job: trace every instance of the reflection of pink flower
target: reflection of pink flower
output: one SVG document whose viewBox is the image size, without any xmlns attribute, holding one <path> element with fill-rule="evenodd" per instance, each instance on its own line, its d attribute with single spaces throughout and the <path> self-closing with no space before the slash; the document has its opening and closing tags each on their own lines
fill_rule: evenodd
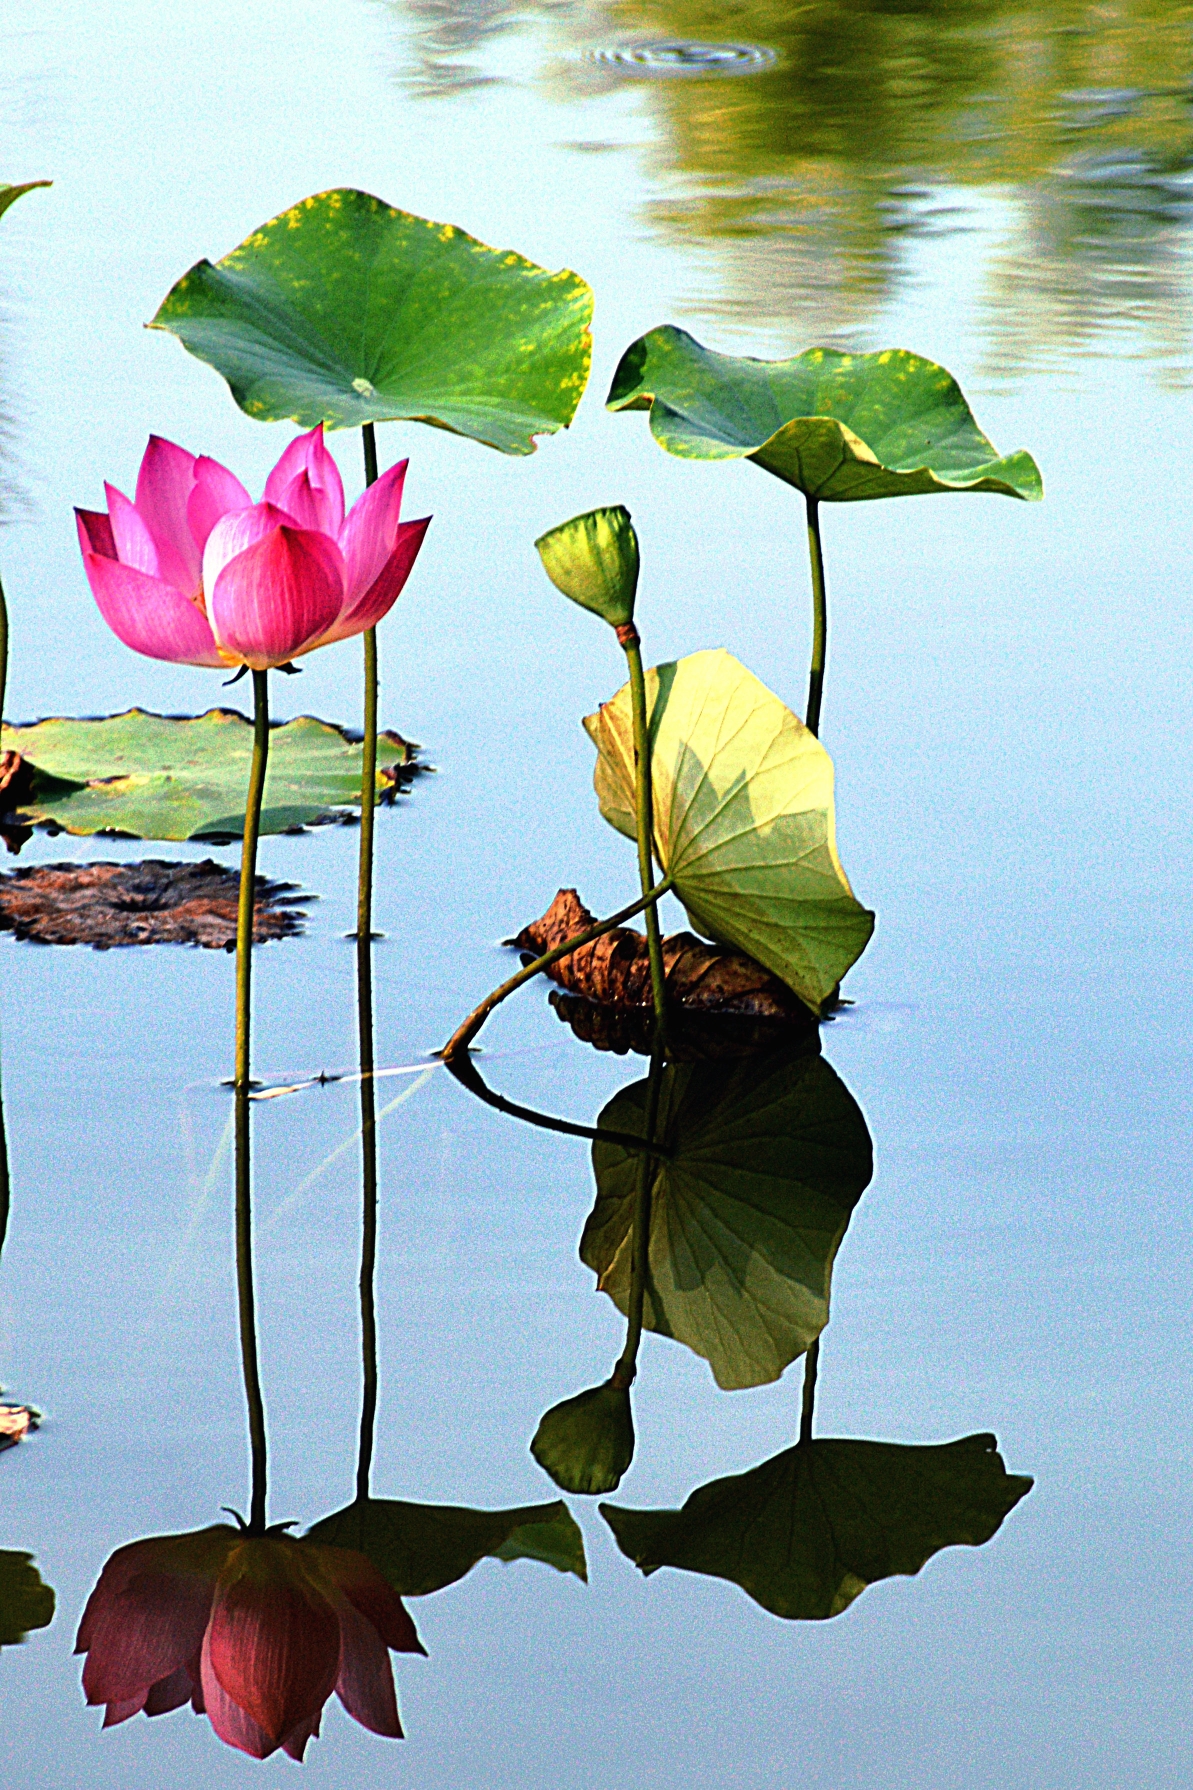
<svg viewBox="0 0 1193 1790">
<path fill-rule="evenodd" d="M 141 465 L 134 502 L 107 485 L 108 513 L 75 511 L 88 580 L 105 620 L 123 642 L 150 657 L 214 667 L 243 664 L 262 670 L 375 626 L 393 606 L 411 570 L 431 518 L 402 524 L 399 514 L 406 461 L 390 469 L 365 491 L 345 518 L 343 485 L 320 426 L 290 443 L 266 482 L 264 500 L 256 505 L 235 475 L 211 458 L 197 457 L 158 437 L 151 437 Z"/>
<path fill-rule="evenodd" d="M 389 1649 L 425 1652 L 402 1601 L 363 1554 L 277 1534 L 256 1537 L 223 1525 L 186 1534 L 145 1539 L 118 1549 L 108 1561 L 84 1611 L 75 1651 L 87 1654 L 82 1681 L 88 1704 L 106 1704 L 105 1728 L 143 1711 L 152 1717 L 190 1702 L 197 1713 L 206 1713 L 220 1738 L 258 1759 L 280 1748 L 300 1761 L 309 1738 L 318 1735 L 322 1708 L 334 1689 L 349 1714 L 374 1733 L 401 1738 Z"/>
</svg>

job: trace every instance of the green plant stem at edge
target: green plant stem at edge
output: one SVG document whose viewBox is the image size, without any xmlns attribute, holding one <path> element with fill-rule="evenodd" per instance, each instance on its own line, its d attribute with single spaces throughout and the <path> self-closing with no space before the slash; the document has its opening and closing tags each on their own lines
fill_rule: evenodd
<svg viewBox="0 0 1193 1790">
<path fill-rule="evenodd" d="M 2 727 L 6 686 L 9 639 L 9 628 L 7 608 L 3 587 L 0 582 L 0 727 Z"/>
<path fill-rule="evenodd" d="M 654 888 L 652 754 L 646 705 L 645 682 L 639 637 L 632 624 L 618 632 L 628 661 L 634 743 L 637 844 L 641 891 L 645 897 Z M 665 975 L 657 906 L 651 905 L 644 913 L 656 1030 L 665 1038 L 666 1020 Z"/>
<path fill-rule="evenodd" d="M 6 1237 L 9 1219 L 11 1195 L 9 1166 L 3 1106 L 3 1092 L 0 1084 L 0 1251 L 2 1251 Z"/>
<path fill-rule="evenodd" d="M 656 902 L 672 887 L 671 878 L 666 877 L 648 894 L 640 897 L 607 919 L 570 938 L 533 961 L 490 993 L 485 999 L 461 1024 L 446 1044 L 437 1054 L 448 1062 L 467 1049 L 493 1010 L 521 986 L 582 946 L 597 939 Z"/>
<path fill-rule="evenodd" d="M 801 1407 L 801 1419 L 799 1441 L 801 1445 L 811 1442 L 820 1344 L 820 1340 L 818 1336 L 806 1352 Z"/>
<path fill-rule="evenodd" d="M 253 946 L 257 847 L 269 745 L 268 672 L 254 670 L 254 744 L 244 824 L 237 932 L 235 1076 L 236 1256 L 239 1320 L 243 1376 L 249 1420 L 252 1479 L 249 1533 L 263 1535 L 266 1529 L 266 1427 L 257 1351 L 252 1251 L 250 1054 L 251 1018 L 251 957 Z"/>
<path fill-rule="evenodd" d="M 648 1148 L 640 1155 L 631 1242 L 631 1273 L 627 1313 L 627 1330 L 624 1348 L 611 1376 L 610 1385 L 626 1390 L 633 1384 L 642 1331 L 646 1283 L 648 1275 L 652 1193 L 657 1158 Z M 663 1066 L 663 1042 L 657 1037 L 653 1046 L 644 1115 L 643 1137 L 648 1146 L 654 1144 Z"/>
<path fill-rule="evenodd" d="M 827 602 L 819 520 L 819 505 L 817 499 L 807 495 L 806 500 L 808 537 L 813 597 L 813 634 L 806 725 L 815 736 L 819 734 L 827 645 Z"/>
</svg>

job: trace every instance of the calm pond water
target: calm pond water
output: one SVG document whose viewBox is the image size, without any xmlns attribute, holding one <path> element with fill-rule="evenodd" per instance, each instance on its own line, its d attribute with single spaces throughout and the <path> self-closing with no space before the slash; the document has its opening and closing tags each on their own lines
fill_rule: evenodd
<svg viewBox="0 0 1193 1790">
<path fill-rule="evenodd" d="M 226 461 L 258 487 L 287 437 L 237 412 L 218 378 L 143 324 L 178 274 L 309 192 L 347 183 L 589 279 L 597 295 L 593 378 L 573 429 L 519 461 L 415 424 L 378 430 L 384 460 L 410 453 L 410 514 L 436 514 L 417 572 L 381 633 L 383 721 L 419 740 L 434 770 L 378 825 L 376 1043 L 381 1107 L 380 1407 L 374 1487 L 389 1497 L 493 1507 L 543 1503 L 555 1494 L 526 1447 L 545 1408 L 609 1372 L 622 1324 L 576 1253 L 593 1194 L 586 1144 L 519 1125 L 478 1104 L 424 1056 L 510 964 L 497 945 L 570 884 L 600 913 L 630 898 L 633 854 L 597 817 L 582 717 L 622 681 L 617 652 L 545 585 L 530 542 L 575 510 L 624 500 L 644 541 L 640 620 L 652 660 L 723 644 L 799 708 L 809 643 L 802 515 L 786 488 L 744 464 L 685 465 L 601 404 L 623 347 L 665 320 L 731 352 L 778 356 L 815 342 L 915 348 L 953 370 L 999 449 L 1030 448 L 1047 482 L 1039 507 L 982 498 L 840 506 L 824 514 L 833 622 L 823 737 L 837 764 L 840 851 L 879 926 L 823 1047 L 873 1134 L 876 1171 L 840 1249 L 819 1372 L 817 1435 L 929 1444 L 992 1430 L 1009 1469 L 1036 1482 L 987 1546 L 943 1550 L 916 1576 L 883 1580 L 830 1622 L 783 1622 L 718 1578 L 635 1571 L 589 1499 L 570 1500 L 588 1547 L 589 1584 L 531 1561 L 493 1562 L 413 1605 L 429 1657 L 396 1660 L 406 1742 L 376 1740 L 332 1707 L 304 1768 L 315 1785 L 545 1786 L 1113 1790 L 1189 1783 L 1190 1376 L 1190 551 L 1193 7 L 1159 0 L 981 0 L 972 4 L 661 0 L 331 0 L 263 9 L 15 2 L 6 10 L 0 177 L 55 179 L 5 217 L 0 238 L 2 566 L 14 624 L 7 715 L 200 710 L 228 698 L 211 675 L 133 657 L 104 629 L 79 567 L 70 508 L 130 480 L 151 429 Z M 241 1784 L 259 1769 L 186 1712 L 101 1733 L 70 1652 L 81 1608 L 107 1554 L 135 1536 L 200 1526 L 248 1497 L 231 1248 L 231 962 L 218 951 L 38 949 L 0 936 L 3 1098 L 14 1193 L 0 1279 L 0 1382 L 46 1414 L 41 1431 L 4 1455 L 1 1546 L 30 1550 L 59 1598 L 54 1625 L 0 1656 L 4 1782 L 52 1790 Z M 351 1497 L 359 1403 L 357 1093 L 340 1082 L 259 1104 L 254 1124 L 259 1294 L 275 1517 L 311 1522 Z M 265 840 L 261 868 L 319 895 L 306 936 L 257 953 L 256 1064 L 293 1080 L 355 1062 L 354 830 Z M 647 1335 L 634 1399 L 639 1452 L 614 1502 L 656 1508 L 774 1456 L 798 1435 L 801 1363 L 770 1387 L 722 1393 L 696 1355 Z M 587 1123 L 642 1062 L 585 1050 L 532 989 L 485 1033 L 485 1075 L 511 1097 Z M 343 644 L 275 692 L 280 711 L 359 721 L 359 649 Z M 139 844 L 34 836 L 21 863 L 146 856 Z M 354 492 L 359 442 L 333 441 Z"/>
</svg>

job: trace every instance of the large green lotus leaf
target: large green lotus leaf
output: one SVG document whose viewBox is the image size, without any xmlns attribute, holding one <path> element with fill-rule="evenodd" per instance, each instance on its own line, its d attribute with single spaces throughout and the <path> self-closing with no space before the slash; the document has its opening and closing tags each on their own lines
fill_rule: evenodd
<svg viewBox="0 0 1193 1790">
<path fill-rule="evenodd" d="M 338 189 L 314 195 L 264 225 L 215 265 L 202 259 L 171 289 L 150 326 L 176 333 L 188 350 L 224 375 L 240 408 L 258 420 L 292 419 L 308 429 L 321 421 L 334 428 L 398 418 L 427 422 L 515 455 L 534 452 L 534 436 L 568 426 L 586 386 L 591 356 L 592 291 L 571 271 L 550 272 L 513 252 L 493 250 L 458 228 L 411 215 L 357 189 Z"/>
<path fill-rule="evenodd" d="M 41 1578 L 30 1553 L 13 1550 L 0 1550 L 0 1646 L 20 1643 L 30 1631 L 48 1626 L 55 1612 L 55 1593 Z"/>
<path fill-rule="evenodd" d="M 813 1343 L 828 1321 L 832 1266 L 852 1211 L 872 1177 L 872 1144 L 863 1114 L 837 1075 L 822 1057 L 785 1052 L 736 1062 L 669 1065 L 663 1072 L 657 1136 L 668 1152 L 654 1170 L 644 1326 L 674 1338 L 706 1359 L 722 1389 L 737 1389 L 772 1382 Z M 592 1147 L 598 1194 L 581 1239 L 580 1256 L 598 1275 L 598 1285 L 624 1313 L 628 1310 L 632 1229 L 639 1154 L 598 1139 Z M 598 1127 L 643 1134 L 647 1083 L 645 1079 L 618 1092 L 599 1116 Z"/>
<path fill-rule="evenodd" d="M 622 1550 L 647 1576 L 664 1565 L 734 1581 L 765 1609 L 787 1619 L 825 1619 L 839 1614 L 869 1585 L 888 1576 L 917 1574 L 930 1557 L 948 1545 L 984 1545 L 1032 1485 L 1031 1478 L 1008 1474 L 992 1434 L 977 1434 L 943 1445 L 923 1446 L 831 1439 L 797 1445 L 745 1473 L 717 1480 L 694 1491 L 680 1510 L 633 1510 L 606 1504 L 599 1506 Z"/>
<path fill-rule="evenodd" d="M 524 1558 L 538 1561 L 587 1580 L 583 1539 L 578 1526 L 563 1502 L 499 1511 L 371 1499 L 355 1503 L 313 1525 L 308 1534 L 311 1539 L 364 1552 L 399 1593 L 410 1597 L 429 1594 L 463 1578 L 483 1557 L 490 1556 L 506 1561 Z"/>
<path fill-rule="evenodd" d="M 51 186 L 52 182 L 46 179 L 42 179 L 20 184 L 13 184 L 0 182 L 0 217 L 19 198 L 24 194 L 37 188 Z"/>
<path fill-rule="evenodd" d="M 31 824 L 48 824 L 79 836 L 110 830 L 148 839 L 235 838 L 241 835 L 253 743 L 253 725 L 239 712 L 214 708 L 198 718 L 165 717 L 134 709 L 119 715 L 91 720 L 53 718 L 22 726 L 5 726 L 0 744 L 21 753 L 34 770 L 32 792 L 19 809 Z M 308 716 L 272 729 L 261 826 L 264 833 L 276 833 L 331 818 L 361 801 L 361 748 L 336 727 Z M 379 736 L 377 788 L 381 795 L 394 790 L 398 769 L 411 760 L 411 747 L 393 732 Z"/>
<path fill-rule="evenodd" d="M 779 976 L 816 1012 L 863 950 L 873 932 L 874 916 L 856 901 L 836 853 L 832 760 L 817 739 L 792 712 L 731 654 L 715 649 L 654 668 L 647 674 L 647 703 L 651 729 L 655 856 L 673 880 L 695 929 L 720 942 L 739 948 Z M 629 838 L 636 838 L 632 712 L 629 683 L 584 724 L 599 753 L 594 783 L 604 818 Z"/>
<path fill-rule="evenodd" d="M 607 402 L 611 410 L 650 409 L 652 435 L 670 454 L 700 460 L 747 458 L 812 497 L 827 501 L 851 501 L 952 491 L 992 492 L 1034 501 L 1044 494 L 1038 466 L 1026 450 L 1002 457 L 979 428 L 957 382 L 942 366 L 902 349 L 854 355 L 818 346 L 790 360 L 771 362 L 710 352 L 685 331 L 668 325 L 651 331 L 628 348 L 617 368 Z"/>
</svg>

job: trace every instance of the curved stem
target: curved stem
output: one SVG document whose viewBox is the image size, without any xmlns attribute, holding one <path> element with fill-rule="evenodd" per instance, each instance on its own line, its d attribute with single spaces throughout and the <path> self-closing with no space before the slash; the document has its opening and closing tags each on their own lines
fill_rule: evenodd
<svg viewBox="0 0 1193 1790">
<path fill-rule="evenodd" d="M 249 1528 L 253 1535 L 266 1532 L 267 1453 L 265 1417 L 259 1370 L 255 1318 L 252 1248 L 250 1060 L 251 1010 L 251 957 L 253 946 L 257 846 L 269 745 L 268 672 L 254 670 L 254 743 L 244 823 L 237 931 L 235 1088 L 236 1263 L 242 1367 L 249 1422 L 252 1480 Z"/>
<path fill-rule="evenodd" d="M 371 961 L 371 940 L 366 932 L 357 939 L 358 1003 L 362 1165 L 362 1232 L 359 1282 L 362 1356 L 362 1397 L 356 1489 L 357 1500 L 368 1499 L 378 1390 L 377 1339 L 374 1285 L 377 1247 L 377 1161 Z"/>
<path fill-rule="evenodd" d="M 637 846 L 641 891 L 645 897 L 654 886 L 652 756 L 646 705 L 645 684 L 639 638 L 635 630 L 622 642 L 629 666 L 634 745 Z M 661 1033 L 666 1029 L 665 975 L 657 908 L 653 905 L 646 910 L 645 925 L 651 973 L 652 993 L 656 1025 Z"/>
<path fill-rule="evenodd" d="M 499 1112 L 547 1130 L 584 1139 L 611 1143 L 636 1153 L 648 1148 L 641 1136 L 598 1127 L 590 1127 L 545 1114 L 511 1101 L 490 1089 L 484 1082 L 471 1057 L 465 1053 L 446 1061 L 445 1065 L 454 1078 L 473 1095 Z M 665 1156 L 666 1152 L 655 1150 L 652 1154 Z"/>
<path fill-rule="evenodd" d="M 806 1353 L 802 1395 L 801 1420 L 799 1439 L 800 1444 L 811 1443 L 820 1343 L 818 1336 Z"/>
<path fill-rule="evenodd" d="M 2 583 L 0 583 L 0 729 L 2 726 L 6 686 L 9 640 L 9 626 L 7 608 Z"/>
<path fill-rule="evenodd" d="M 461 1024 L 437 1055 L 449 1063 L 458 1055 L 466 1050 L 494 1009 L 526 982 L 583 946 L 611 931 L 642 910 L 651 906 L 672 887 L 670 877 L 665 877 L 650 893 L 637 899 L 609 918 L 576 935 L 539 957 L 490 993 Z"/>
<path fill-rule="evenodd" d="M 628 1388 L 634 1380 L 642 1330 L 646 1282 L 648 1277 L 652 1192 L 656 1161 L 656 1154 L 648 1147 L 640 1157 L 631 1242 L 631 1276 L 628 1303 L 626 1341 L 621 1355 L 615 1366 L 610 1383 L 621 1388 Z M 663 1046 L 661 1038 L 656 1038 L 652 1053 L 645 1108 L 643 1136 L 648 1146 L 654 1143 L 663 1066 Z"/>
<path fill-rule="evenodd" d="M 806 725 L 815 736 L 819 733 L 827 647 L 827 601 L 819 522 L 819 506 L 817 498 L 806 496 L 808 537 L 813 597 L 813 634 Z"/>
</svg>

